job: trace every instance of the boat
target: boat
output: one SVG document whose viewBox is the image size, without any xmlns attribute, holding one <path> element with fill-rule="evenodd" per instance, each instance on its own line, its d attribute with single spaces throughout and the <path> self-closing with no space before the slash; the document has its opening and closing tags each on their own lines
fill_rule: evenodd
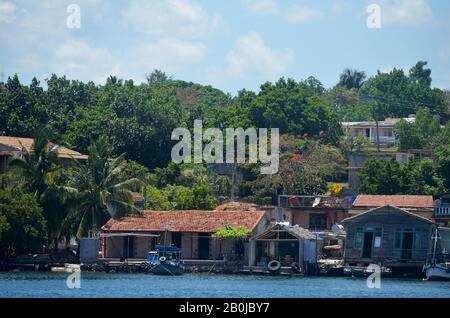
<svg viewBox="0 0 450 318">
<path fill-rule="evenodd" d="M 148 254 L 147 261 L 152 267 L 152 273 L 156 275 L 171 275 L 175 276 L 182 275 L 185 271 L 185 266 L 184 262 L 180 258 L 181 251 L 178 247 L 170 246 L 166 246 L 160 245 L 156 247 L 156 251 L 153 251 Z"/>
<path fill-rule="evenodd" d="M 433 240 L 433 252 L 427 259 L 426 264 L 423 269 L 428 280 L 446 280 L 450 281 L 450 255 L 443 248 L 443 252 L 437 253 L 438 241 L 441 237 L 438 230 L 436 230 L 432 238 Z"/>
</svg>

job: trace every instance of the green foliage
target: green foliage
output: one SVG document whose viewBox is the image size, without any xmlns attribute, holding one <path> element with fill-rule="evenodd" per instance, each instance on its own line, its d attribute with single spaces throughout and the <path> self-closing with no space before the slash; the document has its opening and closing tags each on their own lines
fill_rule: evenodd
<svg viewBox="0 0 450 318">
<path fill-rule="evenodd" d="M 42 210 L 33 194 L 29 194 L 17 189 L 7 188 L 9 189 L 0 189 L 0 258 L 6 257 L 20 253 L 31 252 L 41 248 L 46 242 L 46 223 L 42 214 Z"/>
<path fill-rule="evenodd" d="M 450 144 L 448 144 L 437 148 L 434 153 L 437 167 L 437 170 L 439 174 L 444 180 L 444 186 L 446 187 L 447 191 L 450 191 Z"/>
<path fill-rule="evenodd" d="M 388 159 L 379 159 L 372 157 L 366 161 L 365 165 L 359 175 L 362 185 L 361 192 L 367 194 L 383 194 L 387 195 L 394 194 L 411 194 L 409 195 L 419 194 L 438 195 L 448 190 L 448 175 L 443 174 L 442 171 L 445 167 L 445 159 L 442 167 L 438 160 L 436 164 L 431 159 L 427 158 L 420 160 L 409 159 L 407 163 L 400 165 L 394 158 Z"/>
<path fill-rule="evenodd" d="M 251 234 L 251 229 L 248 228 L 243 226 L 234 227 L 229 225 L 225 227 L 220 228 L 214 233 L 210 236 L 214 239 L 219 239 L 217 240 L 226 239 L 230 239 L 236 241 L 241 241 L 247 239 Z"/>
<path fill-rule="evenodd" d="M 12 176 L 22 180 L 24 182 L 26 190 L 35 194 L 38 200 L 40 200 L 42 195 L 51 183 L 52 175 L 58 168 L 57 164 L 58 156 L 56 147 L 49 142 L 49 133 L 47 129 L 42 129 L 35 132 L 33 145 L 31 151 L 29 151 L 24 147 L 23 147 L 20 155 L 14 156 L 11 157 L 8 163 L 9 167 L 9 171 Z"/>
<path fill-rule="evenodd" d="M 346 68 L 340 76 L 339 85 L 347 88 L 348 89 L 357 89 L 361 88 L 366 78 L 366 75 L 364 71 L 354 70 L 347 68 Z"/>
<path fill-rule="evenodd" d="M 416 115 L 416 119 L 414 123 L 410 123 L 402 119 L 395 127 L 395 133 L 399 141 L 399 150 L 418 149 L 432 149 L 438 146 L 441 142 L 448 143 L 448 139 L 444 140 L 445 129 L 441 129 L 440 126 L 439 120 L 431 115 L 428 109 L 420 109 Z"/>
<path fill-rule="evenodd" d="M 360 171 L 359 176 L 362 185 L 360 191 L 366 194 L 397 194 L 401 193 L 402 186 L 401 169 L 399 164 L 394 158 L 386 159 L 378 159 L 374 157 L 370 157 L 366 162 L 363 169 Z"/>
<path fill-rule="evenodd" d="M 176 185 L 168 185 L 161 189 L 151 186 L 147 186 L 147 196 L 148 208 L 154 210 L 213 210 L 217 204 L 217 201 L 210 186 L 206 183 L 196 183 L 191 187 Z"/>
<path fill-rule="evenodd" d="M 67 187 L 64 185 L 60 187 L 61 193 L 65 193 L 69 200 L 73 200 L 74 206 L 67 217 L 66 222 L 74 226 L 73 229 L 79 238 L 87 235 L 89 230 L 96 230 L 106 222 L 111 217 L 116 218 L 133 213 L 140 213 L 134 205 L 130 191 L 139 191 L 143 182 L 136 178 L 124 179 L 123 177 L 126 163 L 123 154 L 111 160 L 112 154 L 112 150 L 106 138 L 103 137 L 89 147 L 89 158 L 86 163 L 78 163 L 72 173 Z"/>
<path fill-rule="evenodd" d="M 253 194 L 252 199 L 256 202 L 263 204 L 275 204 L 277 196 L 282 193 L 312 195 L 319 194 L 323 194 L 328 190 L 327 181 L 333 181 L 340 178 L 343 173 L 346 164 L 345 159 L 338 148 L 328 145 L 323 145 L 318 142 L 306 140 L 293 142 L 294 137 L 284 136 L 280 141 L 280 167 L 278 173 L 271 175 L 259 175 L 255 172 L 255 180 L 251 181 L 250 189 Z M 258 171 L 256 166 L 254 170 Z"/>
</svg>

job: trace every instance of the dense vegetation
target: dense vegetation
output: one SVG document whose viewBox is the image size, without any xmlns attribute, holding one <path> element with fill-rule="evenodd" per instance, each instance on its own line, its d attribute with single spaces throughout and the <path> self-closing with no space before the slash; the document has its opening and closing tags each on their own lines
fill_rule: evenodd
<svg viewBox="0 0 450 318">
<path fill-rule="evenodd" d="M 130 213 L 140 213 L 132 206 L 132 190 L 146 196 L 147 208 L 163 210 L 178 209 L 212 209 L 222 201 L 238 196 L 257 203 L 273 204 L 281 193 L 322 194 L 329 191 L 329 183 L 346 182 L 346 155 L 356 151 L 369 151 L 363 139 L 348 140 L 343 138 L 340 121 L 379 120 L 389 117 L 405 117 L 416 114 L 416 123 L 400 122 L 396 130 L 400 150 L 417 149 L 433 149 L 435 159 L 412 160 L 402 166 L 394 160 L 370 159 L 361 174 L 363 192 L 385 194 L 397 193 L 434 195 L 450 190 L 450 134 L 448 93 L 432 87 L 431 72 L 421 60 L 406 73 L 397 69 L 368 78 L 363 71 L 345 69 L 334 87 L 327 89 L 313 76 L 301 81 L 282 78 L 275 82 L 262 84 L 258 93 L 242 89 L 235 97 L 212 87 L 172 79 L 159 70 L 149 74 L 146 83 L 136 83 L 111 76 L 103 86 L 77 81 L 54 75 L 41 84 L 36 78 L 28 85 L 22 84 L 17 75 L 11 76 L 0 88 L 0 134 L 36 138 L 34 151 L 10 162 L 10 173 L 0 187 L 0 244 L 4 244 L 11 234 L 12 224 L 23 222 L 16 212 L 23 207 L 34 221 L 20 236 L 22 240 L 6 250 L 26 251 L 30 249 L 28 237 L 37 237 L 53 248 L 61 235 L 77 234 L 81 236 L 103 224 L 108 218 Z M 174 128 L 183 127 L 192 130 L 195 119 L 202 119 L 204 128 L 264 127 L 280 129 L 280 169 L 276 175 L 260 175 L 258 164 L 245 163 L 238 168 L 243 181 L 233 183 L 228 176 L 219 175 L 207 165 L 175 164 L 170 160 L 172 146 L 171 133 Z M 90 155 L 86 164 L 58 165 L 56 155 L 49 141 Z"/>
</svg>

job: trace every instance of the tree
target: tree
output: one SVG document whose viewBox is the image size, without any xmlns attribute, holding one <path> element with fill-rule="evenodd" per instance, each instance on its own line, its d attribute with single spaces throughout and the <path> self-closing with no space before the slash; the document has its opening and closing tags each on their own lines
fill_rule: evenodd
<svg viewBox="0 0 450 318">
<path fill-rule="evenodd" d="M 86 163 L 77 163 L 68 187 L 62 185 L 61 190 L 69 197 L 75 199 L 76 205 L 72 211 L 68 214 L 66 221 L 67 222 L 75 225 L 75 230 L 78 238 L 86 236 L 89 230 L 97 230 L 101 226 L 110 218 L 116 218 L 121 217 L 127 214 L 138 214 L 141 212 L 134 206 L 131 191 L 138 191 L 143 182 L 136 178 L 121 180 L 122 173 L 125 168 L 125 163 L 124 154 L 110 160 L 112 153 L 111 147 L 106 138 L 103 137 L 89 147 L 89 157 Z"/>
<path fill-rule="evenodd" d="M 22 179 L 25 184 L 26 190 L 35 194 L 36 198 L 40 200 L 42 195 L 48 187 L 51 178 L 51 174 L 57 170 L 58 148 L 59 147 L 49 142 L 49 130 L 43 129 L 36 132 L 33 142 L 32 149 L 28 150 L 24 147 L 22 147 L 21 154 L 11 158 L 8 164 L 11 169 L 10 171 L 13 176 L 17 176 Z"/>
<path fill-rule="evenodd" d="M 361 193 L 368 194 L 383 194 L 387 195 L 398 194 L 402 192 L 402 184 L 401 169 L 399 163 L 394 158 L 384 159 L 378 159 L 375 157 L 371 157 L 366 162 L 363 168 L 359 173 L 359 177 L 361 181 Z"/>
<path fill-rule="evenodd" d="M 155 83 L 159 83 L 167 81 L 172 79 L 172 77 L 167 76 L 164 72 L 158 69 L 155 69 L 152 73 L 146 76 L 147 81 L 149 85 L 151 85 Z"/>
<path fill-rule="evenodd" d="M 366 74 L 364 71 L 354 70 L 347 68 L 342 72 L 340 76 L 339 85 L 346 87 L 348 89 L 353 89 L 351 88 L 359 89 L 361 88 L 366 78 Z"/>
<path fill-rule="evenodd" d="M 446 144 L 437 148 L 434 152 L 436 160 L 437 169 L 441 177 L 443 178 L 446 191 L 450 191 L 450 144 Z"/>
<path fill-rule="evenodd" d="M 244 255 L 244 248 L 243 243 L 251 234 L 251 229 L 243 226 L 234 227 L 228 224 L 227 226 L 220 228 L 214 233 L 212 234 L 211 238 L 218 240 L 226 240 L 228 239 L 234 241 L 236 246 L 236 254 L 240 256 Z"/>
<path fill-rule="evenodd" d="M 16 188 L 8 188 L 4 189 L 0 189 L 0 259 L 21 253 L 25 253 L 34 252 L 41 249 L 46 242 L 46 223 L 42 214 L 42 210 L 33 194 L 26 193 Z"/>
<path fill-rule="evenodd" d="M 441 137 L 445 132 L 440 126 L 438 119 L 431 115 L 428 109 L 424 108 L 425 109 L 419 109 L 415 118 L 415 122 L 409 122 L 405 120 L 402 120 L 396 125 L 395 130 L 396 137 L 398 138 L 400 150 L 417 149 L 431 149 L 437 146 L 442 142 L 448 142 L 441 139 Z"/>
</svg>

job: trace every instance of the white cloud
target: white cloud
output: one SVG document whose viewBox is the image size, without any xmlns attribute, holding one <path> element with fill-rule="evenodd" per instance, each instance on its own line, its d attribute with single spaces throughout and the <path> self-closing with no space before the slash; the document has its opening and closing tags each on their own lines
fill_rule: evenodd
<svg viewBox="0 0 450 318">
<path fill-rule="evenodd" d="M 324 17 L 325 15 L 322 11 L 311 8 L 305 6 L 293 5 L 286 12 L 284 18 L 289 22 L 298 24 L 318 20 Z"/>
<path fill-rule="evenodd" d="M 175 39 L 161 39 L 157 41 L 149 43 L 142 44 L 131 49 L 128 57 L 130 65 L 131 71 L 139 72 L 143 75 L 147 72 L 149 72 L 156 68 L 165 70 L 171 72 L 179 70 L 183 68 L 202 61 L 207 56 L 207 50 L 206 46 L 199 42 L 194 42 Z"/>
<path fill-rule="evenodd" d="M 215 30 L 222 22 L 222 18 L 218 15 L 210 15 L 196 2 L 189 0 L 133 0 L 122 14 L 122 21 L 125 27 L 131 28 L 133 31 L 146 34 L 164 36 L 200 37 L 208 34 Z"/>
<path fill-rule="evenodd" d="M 411 26 L 417 26 L 422 25 L 431 20 L 433 16 L 433 13 L 431 8 L 425 0 L 397 0 L 393 1 L 389 0 L 380 0 L 377 2 L 381 8 L 381 16 L 382 26 L 396 25 Z"/>
<path fill-rule="evenodd" d="M 331 6 L 330 10 L 331 14 L 335 15 L 339 15 L 344 13 L 352 9 L 352 5 L 349 3 L 345 2 L 343 3 L 335 3 Z"/>
<path fill-rule="evenodd" d="M 248 0 L 244 1 L 248 10 L 253 13 L 263 15 L 275 15 L 279 14 L 279 11 L 278 6 L 275 0 Z"/>
<path fill-rule="evenodd" d="M 324 17 L 325 13 L 319 10 L 305 6 L 296 5 L 296 4 L 280 9 L 275 1 L 276 0 L 244 0 L 244 4 L 246 5 L 248 11 L 256 14 L 263 15 L 277 16 L 289 23 L 298 24 L 305 23 L 320 19 Z"/>
<path fill-rule="evenodd" d="M 55 52 L 55 57 L 59 59 L 65 60 L 69 59 L 74 60 L 80 59 L 90 61 L 98 61 L 107 58 L 109 55 L 105 50 L 92 47 L 82 40 L 78 40 L 68 39 L 58 47 Z"/>
<path fill-rule="evenodd" d="M 2 1 L 0 3 L 0 24 L 4 23 L 7 24 L 13 21 L 15 17 L 14 16 L 15 11 L 16 9 L 15 5 L 10 2 L 4 1 L 6 2 Z"/>
<path fill-rule="evenodd" d="M 251 76 L 273 78 L 281 76 L 285 73 L 288 67 L 293 62 L 293 53 L 291 49 L 285 49 L 279 50 L 268 47 L 264 42 L 261 36 L 255 32 L 250 32 L 249 34 L 238 38 L 233 49 L 228 52 L 226 56 L 227 69 L 227 73 L 233 77 L 253 77 Z"/>
<path fill-rule="evenodd" d="M 54 62 L 51 66 L 51 71 L 61 75 L 67 75 L 69 78 L 73 78 L 85 80 L 93 80 L 98 83 L 103 82 L 107 76 L 99 76 L 99 74 L 106 74 L 111 69 L 111 65 L 114 65 L 115 61 L 114 57 L 107 51 L 101 48 L 97 48 L 82 40 L 67 39 L 54 50 Z"/>
</svg>

